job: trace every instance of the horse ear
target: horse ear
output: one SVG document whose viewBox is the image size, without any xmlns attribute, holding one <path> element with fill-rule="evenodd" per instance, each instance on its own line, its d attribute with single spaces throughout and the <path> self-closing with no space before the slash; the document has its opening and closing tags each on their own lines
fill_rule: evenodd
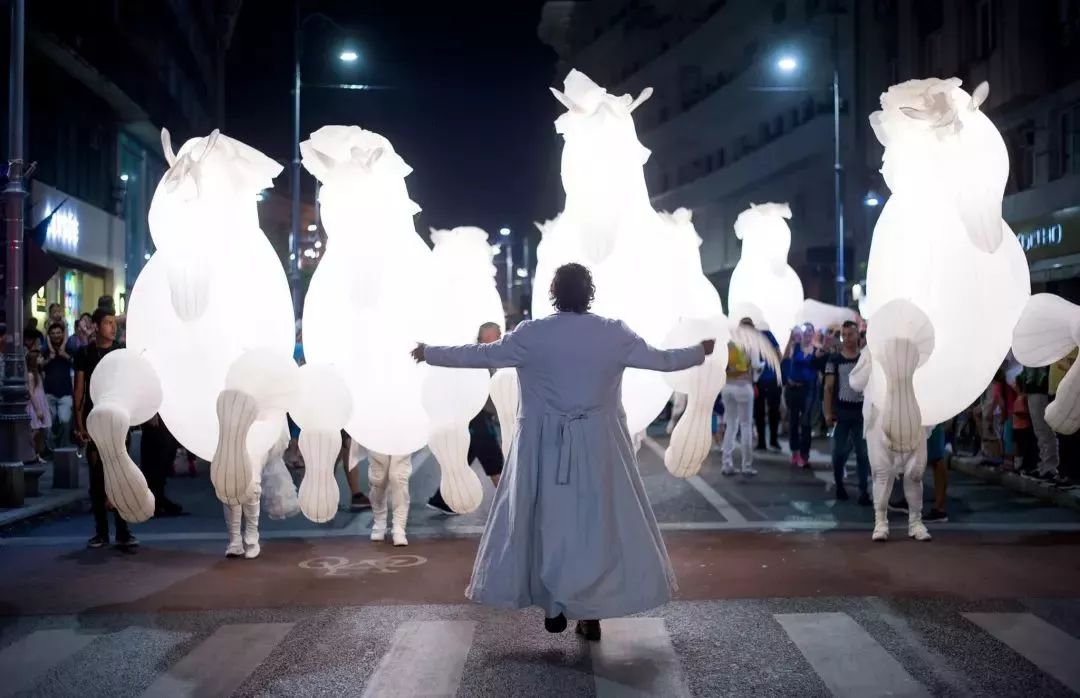
<svg viewBox="0 0 1080 698">
<path fill-rule="evenodd" d="M 566 107 L 570 111 L 578 114 L 583 113 L 583 110 L 566 95 L 555 88 L 549 88 L 552 93 L 558 101 Z"/>
<path fill-rule="evenodd" d="M 980 106 L 984 103 L 988 96 L 989 92 L 989 85 L 987 81 L 982 81 L 975 89 L 972 94 L 969 108 L 973 111 L 978 110 Z"/>
<path fill-rule="evenodd" d="M 201 161 L 214 147 L 220 135 L 220 129 L 214 129 L 204 142 L 203 148 L 198 158 L 194 159 Z"/>
<path fill-rule="evenodd" d="M 638 107 L 650 98 L 653 93 L 653 89 L 651 86 L 645 88 L 631 104 L 627 110 L 631 113 Z"/>
<path fill-rule="evenodd" d="M 162 128 L 161 137 L 163 152 L 165 158 L 170 167 L 174 165 L 177 159 L 175 152 L 173 150 L 171 143 L 171 137 L 167 128 Z"/>
</svg>

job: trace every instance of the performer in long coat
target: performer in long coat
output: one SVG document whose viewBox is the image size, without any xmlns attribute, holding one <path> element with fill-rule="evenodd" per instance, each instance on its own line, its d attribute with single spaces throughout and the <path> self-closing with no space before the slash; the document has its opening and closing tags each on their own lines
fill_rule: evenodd
<svg viewBox="0 0 1080 698">
<path fill-rule="evenodd" d="M 588 313 L 595 289 L 589 271 L 579 264 L 569 264 L 557 269 L 550 291 L 557 313 L 540 320 L 524 322 L 498 342 L 450 347 L 418 346 L 413 357 L 437 366 L 468 368 L 516 367 L 520 386 L 517 434 L 482 537 L 467 596 L 477 602 L 505 608 L 542 607 L 546 615 L 545 628 L 554 633 L 566 628 L 566 615 L 579 620 L 577 631 L 593 641 L 600 638 L 599 619 L 623 616 L 663 605 L 677 588 L 668 555 L 642 483 L 620 399 L 623 370 L 629 367 L 674 372 L 701 364 L 714 347 L 711 340 L 686 348 L 665 351 L 653 348 L 621 322 Z"/>
</svg>

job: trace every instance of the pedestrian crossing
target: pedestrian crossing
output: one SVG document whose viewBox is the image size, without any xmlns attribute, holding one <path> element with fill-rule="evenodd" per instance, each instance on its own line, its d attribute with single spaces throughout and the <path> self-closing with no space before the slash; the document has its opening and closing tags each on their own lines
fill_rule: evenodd
<svg viewBox="0 0 1080 698">
<path fill-rule="evenodd" d="M 672 603 L 650 616 L 604 620 L 602 642 L 589 644 L 572 633 L 544 634 L 538 612 L 499 612 L 475 606 L 374 606 L 321 609 L 292 609 L 22 618 L 0 627 L 0 696 L 289 696 L 330 695 L 395 698 L 401 696 L 596 696 L 600 698 L 719 696 L 795 696 L 1074 695 L 1080 692 L 1080 600 L 1055 602 L 1047 619 L 1047 605 L 1000 602 L 971 604 L 870 599 L 779 599 Z"/>
</svg>

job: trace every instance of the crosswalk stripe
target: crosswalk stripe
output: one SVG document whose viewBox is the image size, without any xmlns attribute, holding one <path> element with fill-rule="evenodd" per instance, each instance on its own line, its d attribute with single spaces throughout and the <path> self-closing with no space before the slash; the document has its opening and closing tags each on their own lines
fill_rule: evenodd
<svg viewBox="0 0 1080 698">
<path fill-rule="evenodd" d="M 0 696 L 8 696 L 28 689 L 33 686 L 40 677 L 81 650 L 100 635 L 83 632 L 70 628 L 36 630 L 0 651 L 0 675 L 5 677 L 0 689 Z"/>
<path fill-rule="evenodd" d="M 266 658 L 293 628 L 294 623 L 252 623 L 248 624 L 229 624 L 220 627 L 151 684 L 142 695 L 146 698 L 175 698 L 185 696 L 197 696 L 204 698 L 219 696 L 231 696 L 242 683 Z"/>
<path fill-rule="evenodd" d="M 692 487 L 729 522 L 737 524 L 746 524 L 748 519 L 714 488 L 698 475 L 687 478 L 686 482 Z M 645 437 L 643 442 L 663 463 L 664 453 L 664 447 L 650 437 Z"/>
<path fill-rule="evenodd" d="M 596 690 L 598 698 L 628 698 L 640 696 L 661 696 L 676 698 L 690 695 L 678 660 L 663 618 L 621 618 L 602 621 L 602 642 L 590 644 L 590 653 Z"/>
<path fill-rule="evenodd" d="M 977 625 L 1011 648 L 1046 673 L 1052 676 L 1074 692 L 1080 691 L 1080 641 L 1057 627 L 1030 613 L 964 613 L 964 617 Z"/>
<path fill-rule="evenodd" d="M 883 696 L 921 697 L 930 695 L 879 643 L 846 613 L 829 612 L 823 613 L 779 614 L 774 616 L 834 696 L 868 698 Z"/>
<path fill-rule="evenodd" d="M 410 621 L 398 626 L 390 649 L 382 660 L 368 684 L 363 695 L 372 698 L 386 698 L 422 696 L 455 696 L 461 681 L 466 659 L 472 644 L 476 625 L 476 621 Z"/>
</svg>

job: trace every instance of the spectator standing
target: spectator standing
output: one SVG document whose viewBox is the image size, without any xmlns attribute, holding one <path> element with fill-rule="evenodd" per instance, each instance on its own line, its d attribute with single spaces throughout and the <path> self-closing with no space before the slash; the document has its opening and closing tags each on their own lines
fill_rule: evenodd
<svg viewBox="0 0 1080 698">
<path fill-rule="evenodd" d="M 818 350 L 814 343 L 815 336 L 811 327 L 796 328 L 792 333 L 785 354 L 785 361 L 787 368 L 785 397 L 788 411 L 789 429 L 789 442 L 792 466 L 808 468 L 812 433 L 813 404 L 818 400 L 817 376 L 818 372 L 816 365 Z"/>
<path fill-rule="evenodd" d="M 42 357 L 40 352 L 33 350 L 26 355 L 26 379 L 29 398 L 26 409 L 27 413 L 30 418 L 31 442 L 37 462 L 43 462 L 46 445 L 46 435 L 52 425 L 41 373 Z"/>
<path fill-rule="evenodd" d="M 471 464 L 474 460 L 478 460 L 485 473 L 497 488 L 504 468 L 504 460 L 499 440 L 499 426 L 494 405 L 490 397 L 477 416 L 473 417 L 469 424 L 470 442 L 466 461 Z M 479 327 L 477 344 L 489 344 L 499 341 L 502 337 L 499 325 L 491 321 Z M 428 507 L 450 515 L 457 514 L 446 503 L 439 488 L 428 501 Z M 494 370 L 489 368 L 489 373 L 494 374 Z M 672 421 L 678 418 L 673 415 Z"/>
<path fill-rule="evenodd" d="M 758 473 L 752 464 L 751 434 L 752 426 L 753 387 L 751 374 L 752 368 L 748 352 L 733 342 L 728 345 L 727 381 L 721 392 L 723 402 L 725 419 L 725 431 L 722 443 L 722 464 L 721 473 L 728 476 L 736 474 L 733 464 L 733 454 L 736 438 L 738 438 L 741 454 L 741 473 L 745 476 L 753 476 Z M 753 322 L 748 318 L 743 318 L 739 324 L 753 328 Z"/>
<path fill-rule="evenodd" d="M 833 432 L 832 461 L 837 500 L 846 500 L 848 496 L 844 484 L 844 468 L 853 448 L 856 455 L 860 506 L 869 506 L 873 503 L 868 491 L 869 471 L 869 461 L 865 437 L 862 411 L 863 396 L 850 386 L 850 375 L 860 356 L 858 327 L 854 321 L 846 321 L 842 327 L 840 349 L 828 357 L 825 370 L 823 406 L 827 424 Z"/>
<path fill-rule="evenodd" d="M 88 542 L 89 548 L 101 548 L 109 543 L 108 511 L 110 507 L 105 489 L 104 471 L 99 451 L 86 432 L 86 420 L 93 407 L 90 389 L 92 374 L 102 359 L 109 353 L 124 346 L 116 341 L 116 318 L 105 309 L 98 308 L 92 316 L 96 331 L 94 341 L 81 349 L 75 359 L 75 381 L 74 388 L 76 436 L 85 447 L 90 479 L 90 497 L 95 525 L 95 534 Z M 116 533 L 116 546 L 122 549 L 132 549 L 139 543 L 119 513 L 113 509 L 113 516 Z"/>
<path fill-rule="evenodd" d="M 772 367 L 766 362 L 763 369 L 757 379 L 753 409 L 755 426 L 757 435 L 757 450 L 766 451 L 766 414 L 769 433 L 768 446 L 776 450 L 780 450 L 778 431 L 780 415 L 781 386 Z M 779 343 L 771 331 L 766 330 L 762 333 L 775 349 L 779 350 Z"/>
<path fill-rule="evenodd" d="M 43 371 L 44 390 L 51 419 L 51 427 L 47 435 L 47 442 L 50 450 L 70 445 L 70 441 L 73 401 L 73 386 L 72 382 L 73 358 L 68 352 L 64 325 L 60 323 L 52 323 L 48 329 L 48 352 L 44 358 Z"/>
<path fill-rule="evenodd" d="M 1057 435 L 1059 450 L 1059 476 L 1055 483 L 1058 487 L 1067 488 L 1074 488 L 1080 481 L 1080 432 L 1070 435 Z M 1056 395 L 1057 389 L 1066 372 L 1070 369 L 1077 358 L 1080 350 L 1074 349 L 1071 353 L 1061 360 L 1050 366 L 1049 371 L 1049 387 L 1050 398 L 1051 402 Z"/>
<path fill-rule="evenodd" d="M 67 353 L 74 358 L 79 350 L 91 343 L 93 340 L 95 333 L 92 317 L 89 313 L 83 313 L 76 322 L 74 334 L 68 338 L 66 345 Z"/>
</svg>

